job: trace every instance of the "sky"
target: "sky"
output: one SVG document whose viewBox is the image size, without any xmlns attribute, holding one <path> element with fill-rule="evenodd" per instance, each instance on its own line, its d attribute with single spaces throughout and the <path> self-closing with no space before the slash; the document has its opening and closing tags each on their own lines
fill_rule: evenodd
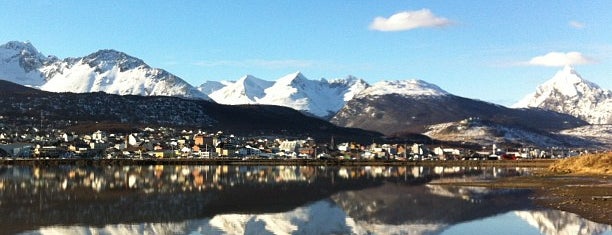
<svg viewBox="0 0 612 235">
<path fill-rule="evenodd" d="M 486 1 L 399 0 L 395 1 L 314 0 L 308 1 L 279 0 L 219 1 L 205 0 L 159 1 L 130 0 L 122 1 L 2 0 L 0 4 L 0 45 L 10 41 L 29 41 L 43 54 L 61 58 L 85 56 L 101 49 L 114 49 L 142 59 L 151 66 L 164 69 L 197 86 L 209 80 L 236 80 L 248 74 L 267 80 L 273 80 L 300 70 L 309 79 L 335 79 L 352 75 L 372 83 L 385 80 L 422 79 L 456 95 L 506 105 L 512 105 L 551 77 L 566 64 L 572 64 L 582 77 L 606 89 L 612 88 L 612 0 L 525 1 L 496 0 Z"/>
</svg>

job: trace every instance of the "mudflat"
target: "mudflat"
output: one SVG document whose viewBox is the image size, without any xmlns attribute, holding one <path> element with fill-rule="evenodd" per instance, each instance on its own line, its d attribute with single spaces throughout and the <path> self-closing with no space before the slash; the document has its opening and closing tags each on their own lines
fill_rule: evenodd
<svg viewBox="0 0 612 235">
<path fill-rule="evenodd" d="M 523 176 L 503 178 L 492 181 L 488 181 L 449 183 L 450 185 L 469 186 L 476 186 L 494 188 L 515 188 L 532 189 L 534 192 L 534 200 L 536 204 L 547 207 L 574 213 L 592 221 L 612 225 L 612 168 L 612 152 L 607 153 L 587 155 L 557 161 L 547 168 L 541 170 L 530 176 Z"/>
</svg>

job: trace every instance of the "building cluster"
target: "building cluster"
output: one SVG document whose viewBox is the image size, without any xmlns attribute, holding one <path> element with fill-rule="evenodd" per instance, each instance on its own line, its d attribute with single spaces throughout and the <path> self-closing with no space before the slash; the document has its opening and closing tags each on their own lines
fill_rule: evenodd
<svg viewBox="0 0 612 235">
<path fill-rule="evenodd" d="M 492 146 L 476 150 L 427 145 L 418 143 L 406 144 L 380 143 L 362 144 L 352 142 L 334 143 L 333 137 L 325 143 L 317 143 L 313 138 L 291 139 L 272 136 L 262 137 L 241 137 L 221 132 L 210 133 L 198 131 L 159 127 L 161 128 L 145 128 L 137 132 L 127 134 L 111 133 L 100 131 L 82 135 L 57 130 L 44 132 L 33 128 L 20 131 L 12 131 L 0 130 L 0 156 L 18 158 L 141 158 L 218 158 L 222 157 L 243 158 L 290 158 L 372 160 L 380 159 L 391 160 L 444 160 L 475 159 L 501 159 L 561 157 L 576 155 L 578 153 L 560 149 L 550 149 L 542 150 L 533 148 L 515 149 L 503 149 Z"/>
<path fill-rule="evenodd" d="M 211 133 L 162 127 L 157 129 L 151 128 L 145 128 L 138 132 L 123 134 L 100 131 L 82 135 L 60 131 L 49 131 L 44 133 L 35 128 L 28 129 L 21 131 L 0 131 L 0 156 L 9 157 L 43 157 L 83 157 L 106 158 L 205 158 L 228 157 L 307 158 L 313 158 L 318 146 L 312 138 L 290 140 L 285 138 L 267 137 L 247 138 L 221 132 Z"/>
</svg>

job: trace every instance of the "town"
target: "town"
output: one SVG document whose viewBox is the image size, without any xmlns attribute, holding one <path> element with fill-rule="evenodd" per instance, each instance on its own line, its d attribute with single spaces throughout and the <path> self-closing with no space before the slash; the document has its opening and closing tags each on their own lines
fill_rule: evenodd
<svg viewBox="0 0 612 235">
<path fill-rule="evenodd" d="M 503 148 L 495 146 L 472 146 L 462 148 L 440 144 L 412 143 L 374 143 L 362 144 L 354 142 L 345 142 L 335 143 L 333 135 L 325 142 L 318 142 L 311 138 L 295 138 L 272 136 L 242 137 L 220 131 L 214 132 L 206 132 L 199 130 L 181 130 L 169 127 L 143 128 L 138 131 L 127 134 L 96 131 L 90 134 L 77 134 L 55 129 L 42 131 L 36 128 L 14 130 L 0 124 L 0 158 L 60 158 L 119 159 L 131 158 L 146 159 L 211 159 L 216 158 L 251 159 L 298 159 L 375 160 L 460 160 L 473 159 L 484 160 L 548 158 L 559 158 L 578 155 L 585 150 L 571 150 L 560 148 L 539 149 L 534 147 L 526 148 Z"/>
</svg>

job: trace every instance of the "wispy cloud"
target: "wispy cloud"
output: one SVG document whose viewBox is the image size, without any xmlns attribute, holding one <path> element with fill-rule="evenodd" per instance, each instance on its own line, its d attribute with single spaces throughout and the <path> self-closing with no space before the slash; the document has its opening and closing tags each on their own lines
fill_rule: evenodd
<svg viewBox="0 0 612 235">
<path fill-rule="evenodd" d="M 531 58 L 528 62 L 521 63 L 526 65 L 541 66 L 557 67 L 562 66 L 569 65 L 590 64 L 595 62 L 593 59 L 586 56 L 579 52 L 569 52 L 565 53 L 561 52 L 549 52 L 547 54 Z"/>
<path fill-rule="evenodd" d="M 453 22 L 445 18 L 436 16 L 428 9 L 422 9 L 415 11 L 405 11 L 394 14 L 387 18 L 383 17 L 376 17 L 370 25 L 370 30 L 385 31 L 403 31 L 410 30 L 418 28 L 439 27 L 449 26 Z"/>
<path fill-rule="evenodd" d="M 571 27 L 577 29 L 581 29 L 586 27 L 586 25 L 584 23 L 576 21 L 571 21 L 567 24 Z"/>
<path fill-rule="evenodd" d="M 283 60 L 272 60 L 254 59 L 249 60 L 228 60 L 206 61 L 199 61 L 192 64 L 204 67 L 233 67 L 256 68 L 277 69 L 288 68 L 305 68 L 313 66 L 315 63 L 314 61 L 306 60 L 289 59 Z"/>
</svg>

